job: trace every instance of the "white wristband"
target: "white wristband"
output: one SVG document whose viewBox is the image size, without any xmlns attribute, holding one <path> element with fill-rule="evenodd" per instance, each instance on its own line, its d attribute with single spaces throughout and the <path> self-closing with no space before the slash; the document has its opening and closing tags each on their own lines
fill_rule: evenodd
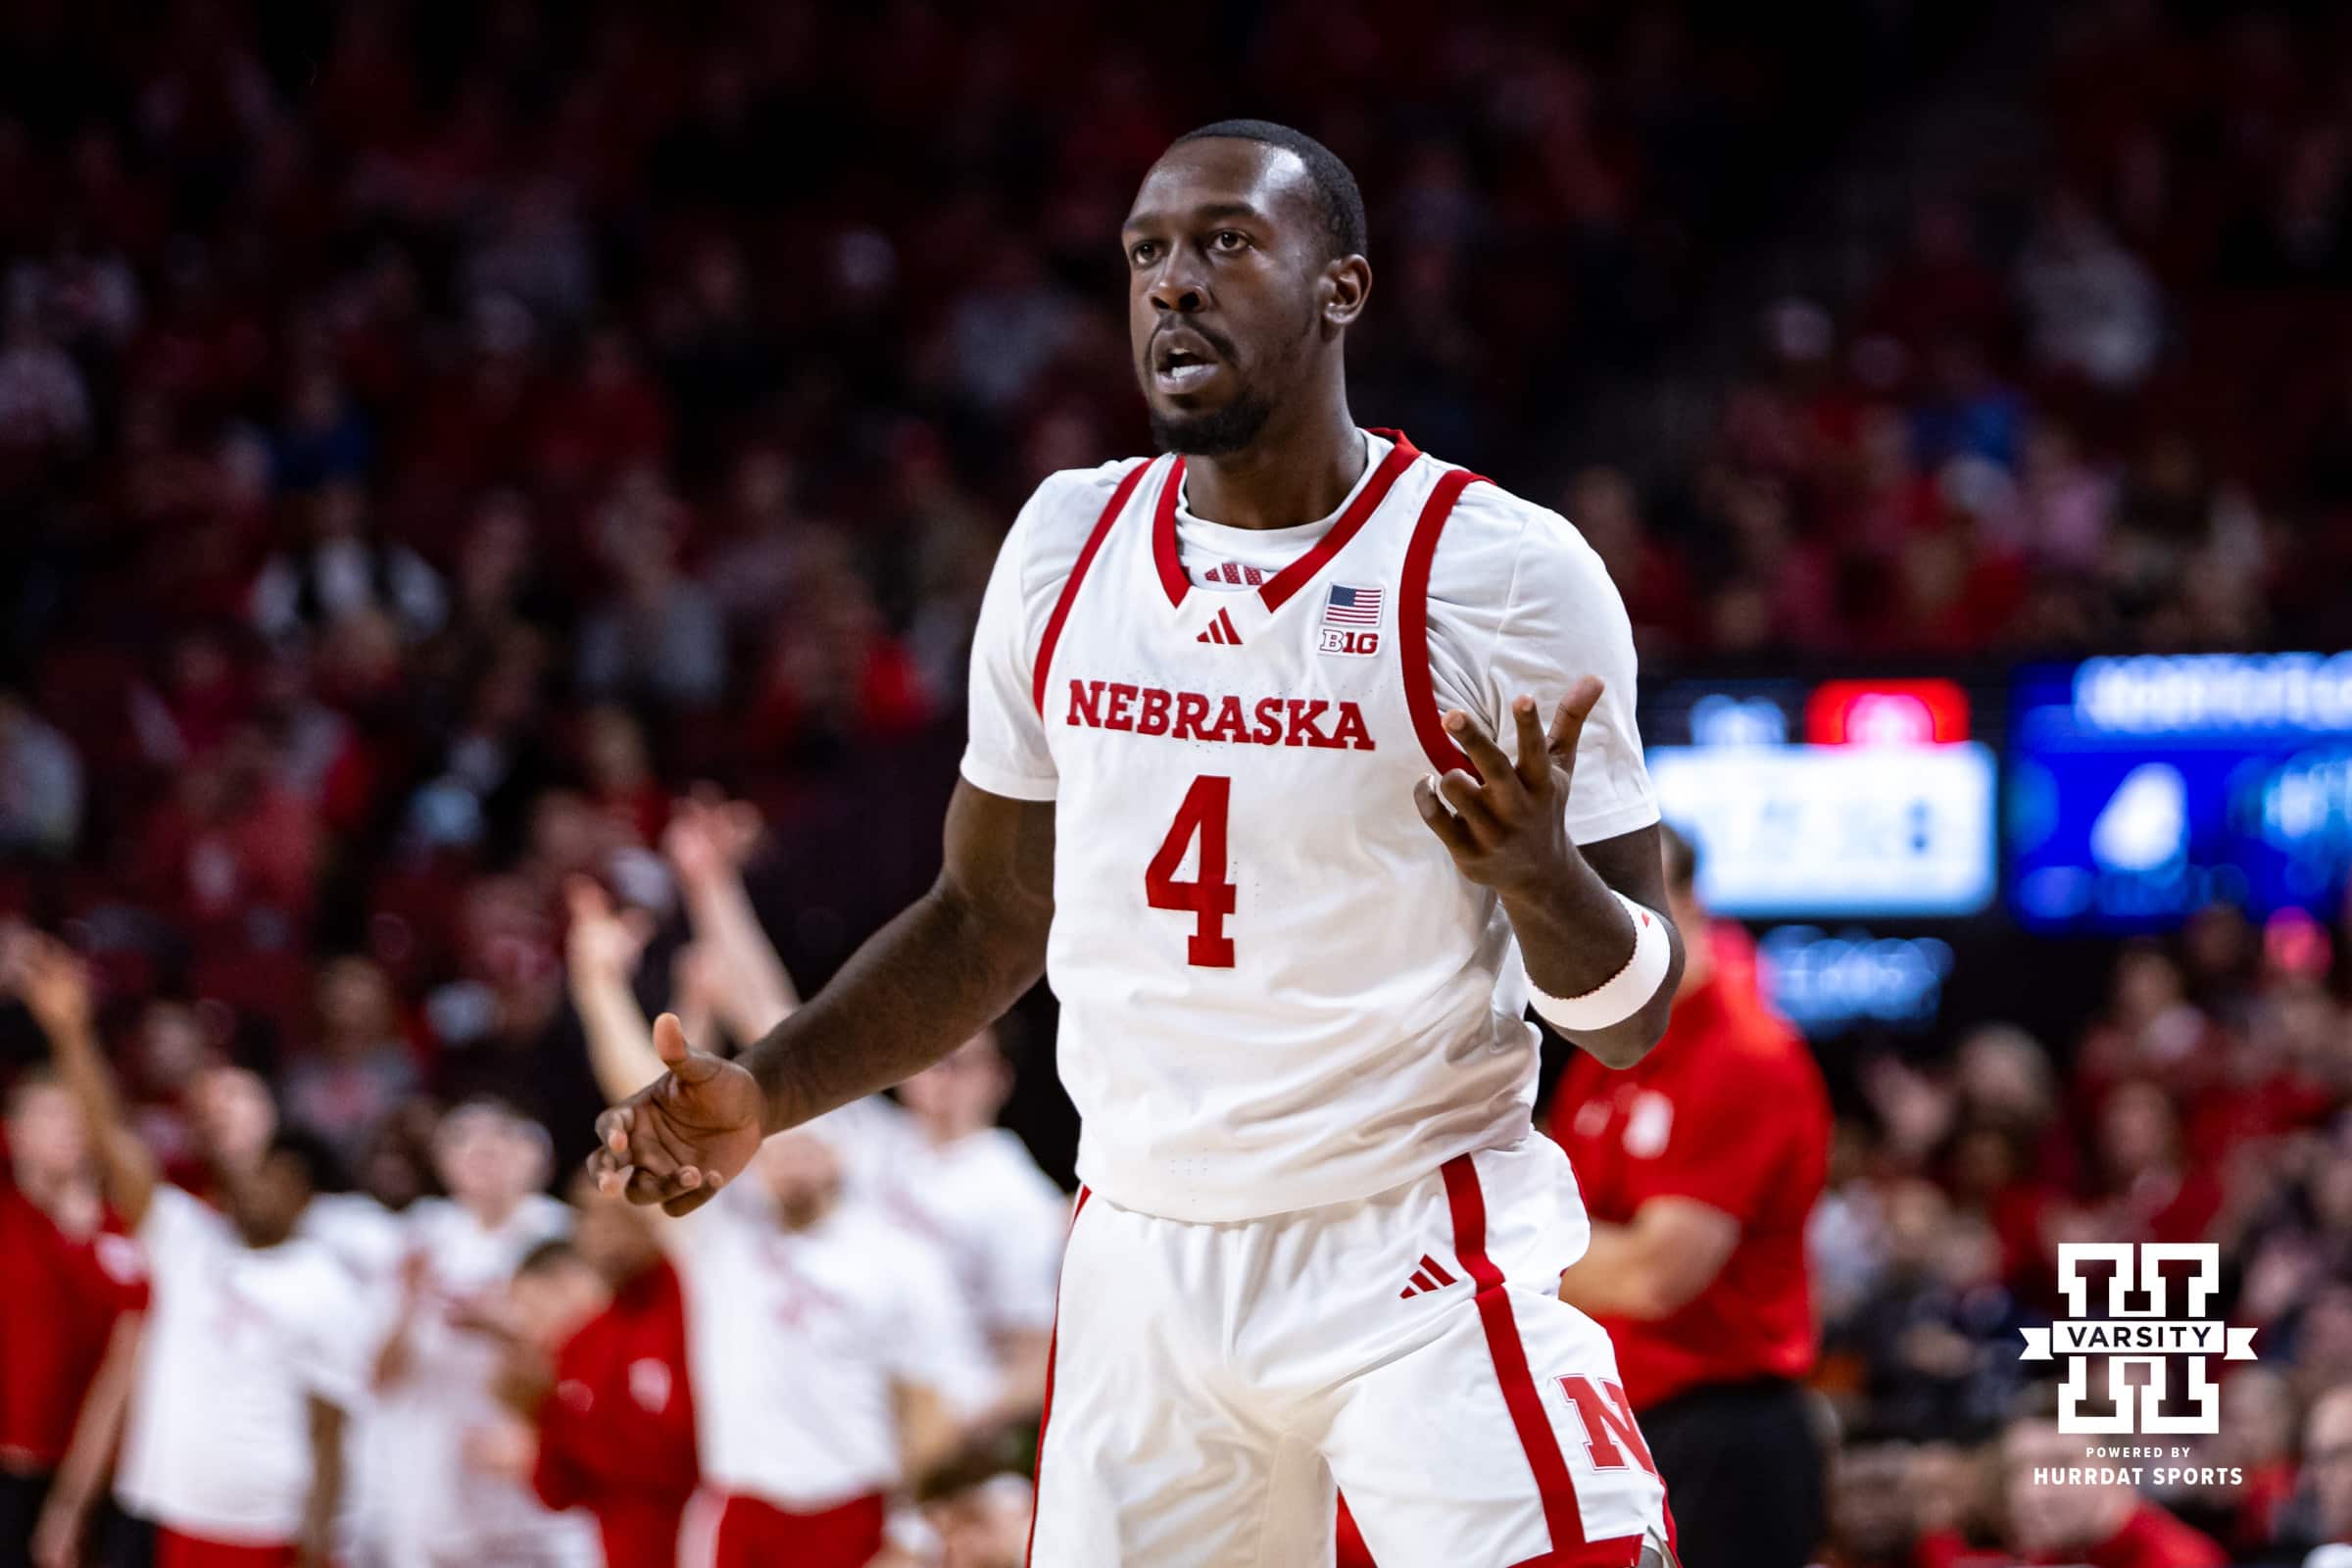
<svg viewBox="0 0 2352 1568">
<path fill-rule="evenodd" d="M 1664 918 L 1613 889 L 1612 893 L 1633 919 L 1637 946 L 1624 967 L 1599 987 L 1576 997 L 1558 998 L 1531 985 L 1533 1008 L 1539 1015 L 1561 1032 L 1590 1032 L 1607 1028 L 1635 1014 L 1651 1000 L 1664 981 L 1671 963 L 1671 943 Z"/>
</svg>

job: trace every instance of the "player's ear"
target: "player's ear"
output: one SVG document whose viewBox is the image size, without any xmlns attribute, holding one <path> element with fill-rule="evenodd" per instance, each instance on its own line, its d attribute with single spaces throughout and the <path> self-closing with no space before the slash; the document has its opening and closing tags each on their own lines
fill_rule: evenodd
<svg viewBox="0 0 2352 1568">
<path fill-rule="evenodd" d="M 1371 292 L 1372 276 L 1368 261 L 1359 254 L 1335 259 L 1327 263 L 1318 283 L 1322 321 L 1331 328 L 1346 328 L 1359 316 Z"/>
</svg>

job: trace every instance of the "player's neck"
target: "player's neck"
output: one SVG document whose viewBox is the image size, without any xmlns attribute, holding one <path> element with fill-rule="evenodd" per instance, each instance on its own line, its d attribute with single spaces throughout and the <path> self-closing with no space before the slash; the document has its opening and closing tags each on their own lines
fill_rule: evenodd
<svg viewBox="0 0 2352 1568">
<path fill-rule="evenodd" d="M 464 1204 L 479 1228 L 486 1233 L 496 1233 L 503 1229 L 522 1205 L 524 1195 L 483 1195 L 466 1200 Z"/>
<path fill-rule="evenodd" d="M 1223 456 L 1187 458 L 1185 477 L 1186 499 L 1193 515 L 1230 527 L 1261 530 L 1298 526 L 1321 520 L 1337 510 L 1360 478 L 1368 461 L 1368 444 L 1354 423 L 1344 398 L 1296 403 L 1299 413 L 1289 418 L 1279 410 L 1248 449 Z"/>
</svg>

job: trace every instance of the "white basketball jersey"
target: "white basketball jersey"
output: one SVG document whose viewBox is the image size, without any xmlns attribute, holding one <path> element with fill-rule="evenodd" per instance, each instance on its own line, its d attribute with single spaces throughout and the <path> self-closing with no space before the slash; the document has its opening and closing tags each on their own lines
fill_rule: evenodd
<svg viewBox="0 0 2352 1568">
<path fill-rule="evenodd" d="M 1104 502 L 1101 477 L 1042 490 L 1006 551 L 1056 553 L 1052 539 L 1080 542 L 1028 650 L 1029 715 L 1044 752 L 1016 770 L 984 740 L 1006 680 L 974 670 L 974 746 L 963 770 L 983 789 L 1056 801 L 1054 895 L 1048 976 L 1061 1005 L 1059 1069 L 1083 1118 L 1079 1174 L 1112 1202 L 1169 1218 L 1224 1222 L 1362 1198 L 1423 1176 L 1456 1153 L 1513 1144 L 1529 1132 L 1538 1054 L 1516 942 L 1495 895 L 1464 878 L 1414 808 L 1415 781 L 1466 762 L 1442 730 L 1427 621 L 1433 558 L 1472 477 L 1381 431 L 1376 464 L 1307 553 L 1243 593 L 1194 587 L 1179 561 L 1176 526 L 1183 463 L 1170 457 L 1124 466 Z M 1631 740 L 1631 639 L 1605 674 L 1623 710 L 1613 726 Z M 1514 537 L 1492 596 L 1498 624 L 1526 546 Z M 1654 821 L 1634 743 L 1634 818 Z M 1476 670 L 1457 673 L 1448 692 L 1489 684 Z M 1512 527 L 1536 510 L 1506 499 Z M 1566 689 L 1536 694 L 1547 711 Z"/>
</svg>

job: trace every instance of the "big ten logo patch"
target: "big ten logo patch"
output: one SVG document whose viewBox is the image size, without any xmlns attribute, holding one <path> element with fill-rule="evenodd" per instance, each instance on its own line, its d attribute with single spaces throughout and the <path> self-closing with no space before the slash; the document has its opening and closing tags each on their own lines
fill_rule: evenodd
<svg viewBox="0 0 2352 1568">
<path fill-rule="evenodd" d="M 2219 1390 L 2211 1377 L 2210 1357 L 2252 1361 L 2254 1329 L 2232 1327 L 2210 1316 L 2220 1278 L 2219 1247 L 2212 1244 L 2063 1243 L 2059 1249 L 2058 1281 L 2068 1315 L 2046 1328 L 2025 1328 L 2024 1361 L 2068 1360 L 2057 1425 L 2066 1434 L 2214 1434 L 2220 1430 Z M 2174 1388 L 2173 1367 L 2181 1368 L 2181 1386 Z M 2101 1275 L 2105 1285 L 2103 1299 L 2093 1295 Z"/>
<path fill-rule="evenodd" d="M 1381 634 L 1377 630 L 1356 629 L 1326 626 L 1319 629 L 1318 648 L 1320 653 L 1363 657 L 1376 656 L 1380 647 Z"/>
</svg>

